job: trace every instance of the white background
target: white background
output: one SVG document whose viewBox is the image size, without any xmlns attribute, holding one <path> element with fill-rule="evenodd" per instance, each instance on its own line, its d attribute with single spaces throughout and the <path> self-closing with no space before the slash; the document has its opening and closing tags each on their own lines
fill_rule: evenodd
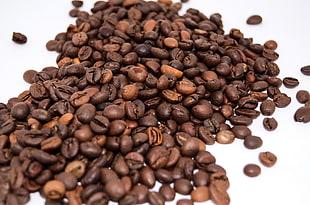
<svg viewBox="0 0 310 205">
<path fill-rule="evenodd" d="M 229 191 L 231 199 L 231 205 L 275 205 L 289 205 L 293 204 L 304 205 L 310 204 L 310 176 L 309 171 L 310 159 L 310 138 L 309 133 L 310 124 L 295 123 L 293 117 L 295 110 L 301 106 L 296 100 L 295 95 L 298 90 L 305 89 L 309 91 L 310 83 L 310 77 L 302 75 L 300 71 L 301 66 L 310 65 L 310 23 L 310 2 L 306 0 L 296 0 L 292 1 L 284 0 L 250 0 L 246 1 L 236 0 L 192 0 L 183 6 L 186 8 L 192 7 L 199 9 L 208 16 L 217 12 L 222 14 L 226 34 L 232 28 L 238 28 L 244 33 L 245 37 L 253 37 L 255 43 L 263 44 L 267 40 L 272 39 L 278 41 L 278 46 L 277 52 L 281 55 L 277 62 L 281 70 L 279 77 L 283 78 L 287 76 L 295 77 L 300 80 L 300 85 L 294 89 L 288 89 L 282 86 L 280 90 L 292 97 L 292 102 L 287 108 L 277 109 L 274 115 L 279 124 L 277 130 L 270 132 L 265 131 L 262 125 L 262 116 L 255 120 L 251 127 L 253 135 L 260 136 L 264 142 L 263 146 L 256 150 L 248 150 L 244 148 L 241 140 L 236 140 L 232 145 L 215 145 L 206 147 L 217 157 L 217 163 L 226 168 L 231 184 Z M 9 1 L 1 1 L 0 6 L 0 102 L 6 103 L 10 97 L 15 97 L 24 90 L 28 89 L 29 85 L 23 82 L 22 75 L 25 70 L 34 69 L 38 71 L 47 66 L 55 66 L 56 53 L 47 51 L 45 45 L 47 41 L 54 38 L 57 33 L 65 31 L 69 23 L 74 24 L 75 20 L 68 15 L 69 10 L 73 8 L 69 0 L 38 1 L 32 0 L 11 0 Z M 242 169 L 248 163 L 255 163 L 259 164 L 258 155 L 262 151 L 270 151 L 278 155 L 278 163 L 272 168 L 262 167 L 262 172 L 259 177 L 251 178 L 244 176 Z M 13 31 L 27 34 L 28 42 L 24 45 L 18 45 L 11 41 Z M 253 14 L 260 14 L 263 18 L 263 24 L 253 26 L 245 24 L 247 17 Z M 31 198 L 30 204 L 44 204 L 43 200 L 37 194 Z M 88 11 L 93 5 L 94 1 L 85 1 L 82 9 Z M 187 198 L 182 195 L 177 198 Z"/>
</svg>

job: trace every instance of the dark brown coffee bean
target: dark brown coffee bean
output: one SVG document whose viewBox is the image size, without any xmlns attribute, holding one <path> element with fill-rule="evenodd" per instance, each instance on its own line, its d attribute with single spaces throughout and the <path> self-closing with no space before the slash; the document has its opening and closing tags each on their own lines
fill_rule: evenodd
<svg viewBox="0 0 310 205">
<path fill-rule="evenodd" d="M 260 175 L 261 171 L 261 169 L 258 165 L 254 164 L 249 164 L 245 166 L 243 172 L 244 170 L 244 174 L 247 176 L 251 177 L 255 177 L 259 175 Z"/>
<path fill-rule="evenodd" d="M 299 83 L 298 79 L 291 77 L 286 77 L 283 79 L 283 83 L 285 87 L 290 88 L 294 88 L 298 86 L 299 84 Z"/>
<path fill-rule="evenodd" d="M 13 41 L 16 43 L 21 44 L 25 44 L 27 41 L 27 36 L 21 33 L 17 32 L 13 32 L 12 38 L 12 42 Z"/>
<path fill-rule="evenodd" d="M 114 200 L 118 200 L 124 196 L 126 194 L 125 191 L 124 187 L 120 179 L 113 179 L 109 181 L 108 181 L 106 185 L 105 184 L 105 189 L 110 198 L 110 199 Z"/>
<path fill-rule="evenodd" d="M 234 125 L 244 125 L 248 126 L 248 125 L 252 124 L 253 121 L 252 118 L 244 116 L 245 115 L 235 115 L 237 116 L 232 116 L 229 118 L 230 122 Z"/>
<path fill-rule="evenodd" d="M 262 140 L 260 137 L 250 135 L 246 137 L 245 136 L 244 142 L 244 146 L 248 149 L 256 149 L 262 146 L 263 141 Z"/>
<path fill-rule="evenodd" d="M 276 50 L 278 46 L 277 42 L 273 40 L 269 40 L 264 43 L 264 47 L 267 49 Z"/>
<path fill-rule="evenodd" d="M 272 131 L 276 129 L 278 125 L 277 120 L 276 122 L 275 118 L 264 118 L 263 121 L 263 125 L 266 130 L 271 131 Z"/>
<path fill-rule="evenodd" d="M 291 97 L 288 96 L 284 93 L 278 93 L 280 94 L 276 94 L 273 98 L 273 100 L 276 106 L 280 108 L 281 108 L 285 107 L 289 105 L 291 101 Z"/>
<path fill-rule="evenodd" d="M 84 123 L 90 123 L 90 122 L 95 116 L 96 109 L 95 106 L 89 103 L 88 103 L 81 105 L 78 109 L 77 108 L 76 115 L 79 120 L 80 121 Z"/>
<path fill-rule="evenodd" d="M 132 190 L 130 191 L 133 193 L 137 196 L 138 203 L 140 204 L 148 202 L 148 194 L 149 192 L 148 187 L 144 186 L 146 185 L 139 184 L 139 185 L 134 186 Z"/>
<path fill-rule="evenodd" d="M 152 205 L 163 205 L 165 202 L 165 200 L 163 196 L 158 192 L 152 192 L 154 191 L 148 193 L 149 204 L 150 203 Z"/>
<path fill-rule="evenodd" d="M 247 126 L 241 125 L 234 125 L 236 126 L 232 127 L 231 131 L 234 133 L 236 138 L 243 139 L 248 136 L 251 135 L 252 132 L 251 131 Z"/>
<path fill-rule="evenodd" d="M 190 138 L 186 140 L 185 141 L 181 147 L 181 149 L 180 150 L 183 156 L 192 157 L 196 155 L 199 151 L 200 149 L 200 145 L 198 141 L 194 138 L 192 138 L 194 137 Z"/>
<path fill-rule="evenodd" d="M 308 123 L 310 120 L 310 107 L 308 106 L 303 106 L 305 107 L 301 107 L 297 109 L 294 115 L 294 118 L 296 122 L 301 122 Z"/>
<path fill-rule="evenodd" d="M 308 91 L 306 90 L 299 90 L 296 94 L 296 98 L 299 103 L 305 104 L 309 102 L 310 100 L 310 95 Z"/>
<path fill-rule="evenodd" d="M 275 155 L 272 153 L 268 151 L 266 152 L 261 152 L 259 155 L 259 160 L 263 165 L 267 167 L 271 167 L 274 166 L 277 161 L 277 159 L 276 155 Z"/>
<path fill-rule="evenodd" d="M 61 153 L 65 158 L 70 159 L 71 159 L 77 155 L 79 150 L 79 144 L 76 138 L 66 138 L 68 139 L 64 140 L 61 146 Z"/>
<path fill-rule="evenodd" d="M 266 116 L 270 116 L 274 113 L 276 108 L 275 104 L 272 100 L 266 99 L 268 100 L 265 100 L 261 103 L 260 108 L 261 113 Z"/>
<path fill-rule="evenodd" d="M 156 169 L 162 168 L 166 166 L 169 160 L 169 153 L 167 149 L 165 147 L 161 146 L 158 146 L 151 148 L 148 152 L 145 159 L 148 164 L 151 168 Z"/>
<path fill-rule="evenodd" d="M 247 20 L 246 23 L 250 25 L 256 25 L 262 23 L 262 17 L 259 15 L 254 15 L 250 16 Z"/>
<path fill-rule="evenodd" d="M 166 201 L 173 201 L 175 198 L 175 190 L 168 184 L 164 184 L 160 187 L 159 192 L 163 197 L 165 200 Z"/>
<path fill-rule="evenodd" d="M 189 180 L 184 178 L 183 179 L 179 179 L 175 180 L 174 184 L 174 188 L 176 192 L 181 194 L 186 195 L 190 194 L 191 190 L 192 192 L 193 187 Z"/>
<path fill-rule="evenodd" d="M 310 66 L 304 66 L 300 69 L 303 74 L 308 76 L 309 74 L 310 76 Z"/>
</svg>

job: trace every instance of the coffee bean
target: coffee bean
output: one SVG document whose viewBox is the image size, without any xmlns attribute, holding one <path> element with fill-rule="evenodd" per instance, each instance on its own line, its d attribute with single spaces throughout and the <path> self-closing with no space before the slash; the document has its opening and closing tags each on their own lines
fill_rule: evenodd
<svg viewBox="0 0 310 205">
<path fill-rule="evenodd" d="M 21 44 L 25 44 L 27 41 L 27 36 L 21 33 L 17 32 L 13 32 L 12 38 L 12 42 L 13 41 L 16 43 Z"/>
<path fill-rule="evenodd" d="M 250 16 L 247 20 L 246 23 L 250 25 L 256 25 L 262 23 L 262 17 L 259 15 L 254 15 Z"/>
<path fill-rule="evenodd" d="M 262 114 L 266 116 L 268 116 L 272 115 L 275 111 L 276 107 L 274 102 L 272 100 L 266 99 L 268 100 L 265 100 L 261 103 L 260 108 Z"/>
<path fill-rule="evenodd" d="M 59 199 L 63 197 L 65 193 L 65 185 L 61 182 L 57 180 L 51 180 L 44 185 L 43 190 L 46 195 L 49 199 Z"/>
<path fill-rule="evenodd" d="M 191 190 L 192 192 L 193 187 L 189 180 L 184 178 L 180 179 L 175 180 L 174 184 L 174 188 L 176 192 L 181 194 L 186 195 L 190 194 Z"/>
<path fill-rule="evenodd" d="M 68 172 L 62 172 L 58 174 L 55 177 L 55 179 L 61 182 L 65 185 L 66 190 L 70 190 L 74 189 L 77 185 L 77 180 L 73 174 Z"/>
<path fill-rule="evenodd" d="M 276 106 L 280 108 L 281 108 L 285 107 L 289 105 L 291 101 L 291 98 L 284 93 L 278 93 L 280 94 L 276 94 L 273 98 L 273 100 Z"/>
<path fill-rule="evenodd" d="M 310 100 L 310 95 L 308 91 L 306 90 L 299 90 L 296 94 L 296 98 L 299 103 L 305 104 L 309 102 Z"/>
<path fill-rule="evenodd" d="M 263 141 L 262 140 L 260 137 L 250 135 L 246 137 L 245 136 L 244 142 L 244 146 L 248 149 L 256 149 L 262 146 Z"/>
<path fill-rule="evenodd" d="M 275 156 L 273 153 L 272 153 L 268 151 L 266 152 L 260 152 L 259 155 L 259 160 L 263 165 L 267 167 L 271 167 L 274 166 L 277 160 L 276 154 Z"/>
<path fill-rule="evenodd" d="M 309 74 L 310 76 L 310 66 L 304 66 L 300 69 L 302 73 L 303 74 L 308 76 Z"/>
<path fill-rule="evenodd" d="M 285 87 L 290 88 L 294 88 L 298 86 L 299 84 L 299 83 L 298 79 L 291 77 L 286 77 L 283 79 L 283 83 Z"/>
<path fill-rule="evenodd" d="M 263 121 L 263 125 L 266 130 L 271 131 L 276 129 L 278 125 L 277 120 L 276 122 L 275 118 L 264 118 Z"/>
<path fill-rule="evenodd" d="M 254 164 L 248 164 L 244 167 L 244 171 L 243 169 L 245 175 L 251 177 L 258 177 L 256 176 L 260 175 L 261 171 L 261 169 L 258 165 Z"/>
<path fill-rule="evenodd" d="M 294 118 L 296 122 L 300 122 L 307 123 L 310 121 L 310 107 L 308 106 L 303 106 L 305 107 L 301 107 L 297 109 L 294 115 Z"/>
<path fill-rule="evenodd" d="M 191 199 L 195 202 L 204 202 L 209 200 L 209 190 L 207 186 L 200 186 L 198 187 L 194 190 L 192 191 L 190 195 L 191 195 Z"/>
</svg>

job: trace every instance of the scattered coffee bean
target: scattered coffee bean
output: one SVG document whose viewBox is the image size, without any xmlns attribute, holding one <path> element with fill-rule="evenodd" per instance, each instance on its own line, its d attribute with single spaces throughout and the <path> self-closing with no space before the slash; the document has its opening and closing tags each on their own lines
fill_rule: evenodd
<svg viewBox="0 0 310 205">
<path fill-rule="evenodd" d="M 310 74 L 310 66 L 304 66 L 300 69 L 303 74 L 309 76 Z"/>
<path fill-rule="evenodd" d="M 264 128 L 268 131 L 272 131 L 276 129 L 278 125 L 278 124 L 275 118 L 271 117 L 273 118 L 264 118 L 263 120 L 263 124 Z"/>
<path fill-rule="evenodd" d="M 248 18 L 246 22 L 246 23 L 250 25 L 254 25 L 261 24 L 263 19 L 262 18 L 260 15 L 253 15 L 249 17 Z"/>
<path fill-rule="evenodd" d="M 275 156 L 273 153 L 272 153 L 268 151 L 266 152 L 261 152 L 259 155 L 259 159 L 262 164 L 267 167 L 271 167 L 274 166 L 277 160 L 276 154 Z"/>
<path fill-rule="evenodd" d="M 182 4 L 166 0 L 151 1 L 133 0 L 113 0 L 96 2 L 90 13 L 79 10 L 84 1 L 74 0 L 69 15 L 76 18 L 76 24 L 69 25 L 66 31 L 58 34 L 46 44 L 47 50 L 58 52 L 57 67 L 45 67 L 41 71 L 27 70 L 22 77 L 30 85 L 29 89 L 0 106 L 0 179 L 8 177 L 4 183 L 0 182 L 0 191 L 8 204 L 25 204 L 29 199 L 30 193 L 41 190 L 48 204 L 108 204 L 111 200 L 121 205 L 146 203 L 159 204 L 174 200 L 177 192 L 192 198 L 179 200 L 177 204 L 189 204 L 211 200 L 216 204 L 230 204 L 230 198 L 227 191 L 229 184 L 225 169 L 216 163 L 215 156 L 206 150 L 206 145 L 233 143 L 235 138 L 243 139 L 245 148 L 254 149 L 262 146 L 262 139 L 253 135 L 248 127 L 260 113 L 257 108 L 266 116 L 272 115 L 277 107 L 286 107 L 292 99 L 280 91 L 282 80 L 276 76 L 281 72 L 275 61 L 279 56 L 275 50 L 278 44 L 271 39 L 262 45 L 244 37 L 240 30 L 232 29 L 225 35 L 220 14 L 213 14 L 208 18 L 198 10 L 189 8 L 183 16 L 178 14 Z M 309 122 L 308 99 L 301 91 L 297 98 L 306 105 L 295 113 L 295 121 Z M 278 126 L 274 118 L 265 118 L 263 122 L 266 130 L 273 130 Z M 286 77 L 283 81 L 285 86 L 293 87 L 298 85 L 298 80 Z M 261 170 L 250 166 L 245 169 L 247 175 L 256 176 Z M 261 16 L 255 15 L 248 19 L 248 24 L 260 24 L 262 20 Z M 274 158 L 264 155 L 260 156 L 262 163 L 271 164 Z M 159 190 L 152 189 L 157 182 L 163 183 Z M 22 43 L 22 36 L 16 33 L 17 42 Z M 301 72 L 307 72 L 307 68 L 303 68 Z"/>
<path fill-rule="evenodd" d="M 291 77 L 286 77 L 283 79 L 283 83 L 285 87 L 290 88 L 294 88 L 298 86 L 299 84 L 299 83 L 298 79 Z"/>
<path fill-rule="evenodd" d="M 300 122 L 307 123 L 310 121 L 310 109 L 309 105 L 305 106 L 304 106 L 297 109 L 294 115 L 294 118 L 296 122 Z"/>
<path fill-rule="evenodd" d="M 247 176 L 251 177 L 255 177 L 259 176 L 261 172 L 261 168 L 258 165 L 254 164 L 249 164 L 245 166 L 243 172 L 244 170 L 244 174 Z"/>
<path fill-rule="evenodd" d="M 308 91 L 304 90 L 299 90 L 296 94 L 296 98 L 299 103 L 305 104 L 309 102 L 310 102 L 310 95 Z"/>
<path fill-rule="evenodd" d="M 21 44 L 25 44 L 27 41 L 27 36 L 21 33 L 17 32 L 13 32 L 12 38 L 12 42 L 13 41 L 16 43 Z"/>
</svg>

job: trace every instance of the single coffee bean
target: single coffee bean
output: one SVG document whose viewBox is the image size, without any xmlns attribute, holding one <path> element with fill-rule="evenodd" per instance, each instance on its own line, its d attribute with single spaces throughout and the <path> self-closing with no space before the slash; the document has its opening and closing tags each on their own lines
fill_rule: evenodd
<svg viewBox="0 0 310 205">
<path fill-rule="evenodd" d="M 176 192 L 181 194 L 186 195 L 190 194 L 193 188 L 193 187 L 189 180 L 184 178 L 180 179 L 175 180 L 174 184 L 174 188 Z"/>
<path fill-rule="evenodd" d="M 263 121 L 263 125 L 266 130 L 271 131 L 275 130 L 277 128 L 278 124 L 275 118 L 271 117 L 273 118 L 264 118 Z"/>
<path fill-rule="evenodd" d="M 210 197 L 212 201 L 216 204 L 221 204 L 226 205 L 230 204 L 230 198 L 225 187 L 221 186 L 221 182 L 215 181 L 211 183 L 210 183 L 209 187 Z"/>
<path fill-rule="evenodd" d="M 13 32 L 12 38 L 12 42 L 13 41 L 16 43 L 21 44 L 25 44 L 27 41 L 27 36 L 21 33 L 17 32 Z"/>
<path fill-rule="evenodd" d="M 272 115 L 275 111 L 276 107 L 275 103 L 271 100 L 267 99 L 268 100 L 265 100 L 261 103 L 260 108 L 261 113 L 266 116 L 268 116 Z"/>
<path fill-rule="evenodd" d="M 309 102 L 310 102 L 310 95 L 308 91 L 306 90 L 299 90 L 296 94 L 296 99 L 297 99 L 299 103 L 305 104 Z"/>
<path fill-rule="evenodd" d="M 283 108 L 289 105 L 291 101 L 291 97 L 288 96 L 284 93 L 278 93 L 280 94 L 276 94 L 273 98 L 273 100 L 276 106 L 280 108 Z"/>
<path fill-rule="evenodd" d="M 65 167 L 65 172 L 68 172 L 73 174 L 77 179 L 81 178 L 84 174 L 86 170 L 86 165 L 81 161 L 76 160 L 74 161 L 73 161 L 67 164 L 66 169 Z"/>
<path fill-rule="evenodd" d="M 165 200 L 161 193 L 157 192 L 149 192 L 148 196 L 150 204 L 153 205 L 163 205 L 165 202 Z"/>
<path fill-rule="evenodd" d="M 249 17 L 248 18 L 246 22 L 247 24 L 252 25 L 256 25 L 262 23 L 262 17 L 259 15 L 253 15 Z"/>
<path fill-rule="evenodd" d="M 164 184 L 160 187 L 159 192 L 163 197 L 165 200 L 166 201 L 173 201 L 175 198 L 175 190 L 168 184 Z"/>
<path fill-rule="evenodd" d="M 271 167 L 274 166 L 277 160 L 277 159 L 276 155 L 268 151 L 266 152 L 261 152 L 259 155 L 259 159 L 262 164 L 267 167 Z"/>
<path fill-rule="evenodd" d="M 283 83 L 285 87 L 290 88 L 294 88 L 298 86 L 299 84 L 299 83 L 298 79 L 291 77 L 286 77 L 283 79 Z"/>
<path fill-rule="evenodd" d="M 200 186 L 198 187 L 192 191 L 190 195 L 191 195 L 191 199 L 195 202 L 204 202 L 209 200 L 209 190 L 207 186 Z"/>
<path fill-rule="evenodd" d="M 46 196 L 50 199 L 58 199 L 62 198 L 65 194 L 65 185 L 61 182 L 57 180 L 51 180 L 44 185 L 43 190 Z"/>
<path fill-rule="evenodd" d="M 235 126 L 231 128 L 231 130 L 235 135 L 236 138 L 243 139 L 248 136 L 252 134 L 251 130 L 246 126 L 242 125 L 235 125 Z"/>
<path fill-rule="evenodd" d="M 261 171 L 261 169 L 258 165 L 254 164 L 247 164 L 244 168 L 243 170 L 245 175 L 251 177 L 258 177 L 256 176 L 260 175 Z"/>
<path fill-rule="evenodd" d="M 216 141 L 221 144 L 229 144 L 233 142 L 235 138 L 235 134 L 232 131 L 228 130 L 222 130 L 218 132 L 217 131 L 216 137 Z"/>
<path fill-rule="evenodd" d="M 298 108 L 295 113 L 294 116 L 295 121 L 298 122 L 308 123 L 310 120 L 310 107 L 308 106 L 305 106 Z"/>
<path fill-rule="evenodd" d="M 276 50 L 278 46 L 277 42 L 273 40 L 268 40 L 264 43 L 264 47 L 267 49 Z"/>
<path fill-rule="evenodd" d="M 310 74 L 310 66 L 304 66 L 300 69 L 303 74 L 309 76 Z"/>
<path fill-rule="evenodd" d="M 256 149 L 262 146 L 263 141 L 262 140 L 260 137 L 250 135 L 246 137 L 245 136 L 244 142 L 244 146 L 248 149 Z"/>
</svg>

